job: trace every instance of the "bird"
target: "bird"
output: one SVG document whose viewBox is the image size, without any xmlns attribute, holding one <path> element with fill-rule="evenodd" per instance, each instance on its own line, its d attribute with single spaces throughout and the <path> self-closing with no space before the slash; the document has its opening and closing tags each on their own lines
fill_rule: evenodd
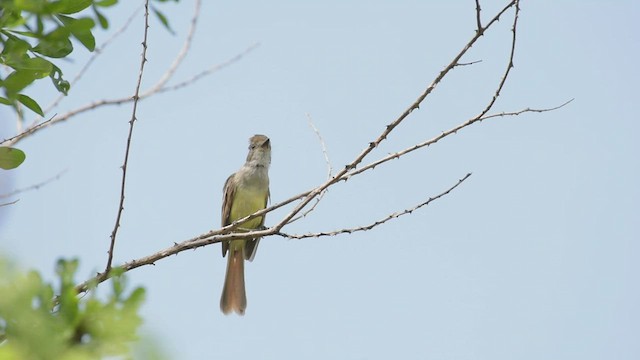
<svg viewBox="0 0 640 360">
<path fill-rule="evenodd" d="M 268 173 L 271 161 L 271 143 L 269 138 L 264 135 L 256 134 L 249 139 L 249 152 L 244 165 L 237 171 L 228 177 L 224 185 L 221 217 L 223 227 L 265 208 L 270 198 Z M 260 238 L 241 239 L 222 241 L 222 255 L 227 257 L 227 265 L 225 279 L 220 301 L 221 311 L 226 315 L 234 312 L 240 315 L 244 315 L 247 305 L 244 276 L 244 260 L 252 261 L 255 257 Z M 264 228 L 265 216 L 262 215 L 238 224 L 233 231 L 249 231 Z"/>
</svg>

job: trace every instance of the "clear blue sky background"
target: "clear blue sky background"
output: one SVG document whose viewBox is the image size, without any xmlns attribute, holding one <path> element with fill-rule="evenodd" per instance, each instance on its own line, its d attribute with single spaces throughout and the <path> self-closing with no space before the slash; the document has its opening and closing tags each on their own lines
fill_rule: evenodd
<svg viewBox="0 0 640 360">
<path fill-rule="evenodd" d="M 247 266 L 248 309 L 245 317 L 221 315 L 218 305 L 225 265 L 218 245 L 185 252 L 128 274 L 131 284 L 147 287 L 144 333 L 154 338 L 170 359 L 341 359 L 640 359 L 640 264 L 640 180 L 638 102 L 640 43 L 640 3 L 630 1 L 523 1 L 514 70 L 494 110 L 553 107 L 575 97 L 571 104 L 554 112 L 491 120 L 467 129 L 448 139 L 332 188 L 313 215 L 285 229 L 294 234 L 362 225 L 413 205 L 444 190 L 469 171 L 474 175 L 453 193 L 419 211 L 368 232 L 330 238 L 290 241 L 276 237 L 263 239 L 255 261 Z M 277 202 L 323 182 L 327 171 L 318 141 L 307 123 L 307 112 L 323 135 L 334 169 L 344 166 L 408 106 L 471 37 L 475 27 L 474 1 L 331 1 L 315 2 L 205 1 L 192 49 L 172 83 L 232 57 L 257 41 L 262 45 L 237 63 L 183 90 L 159 95 L 140 104 L 132 146 L 125 209 L 115 256 L 117 263 L 144 256 L 218 226 L 223 181 L 245 161 L 247 137 L 259 132 L 269 135 L 273 144 L 271 201 Z M 104 268 L 109 237 L 115 219 L 123 155 L 131 104 L 92 111 L 43 131 L 18 144 L 29 156 L 19 170 L 2 174 L 2 192 L 31 185 L 68 169 L 62 178 L 36 191 L 21 194 L 18 204 L 0 209 L 0 252 L 26 268 L 39 268 L 50 280 L 58 257 L 78 257 L 83 260 L 79 281 Z M 478 113 L 491 97 L 507 61 L 511 21 L 507 15 L 462 60 L 483 62 L 456 69 L 421 107 L 372 156 L 372 160 L 432 137 Z M 132 95 L 139 65 L 142 16 L 107 50 L 55 112 L 63 113 L 90 101 Z M 162 75 L 181 46 L 192 12 L 192 1 L 162 5 L 177 35 L 172 36 L 154 20 L 150 26 L 148 64 L 142 87 L 148 88 Z M 99 35 L 99 44 L 118 28 L 140 3 L 124 1 L 108 14 L 113 28 Z M 71 77 L 90 55 L 80 49 L 62 67 Z M 2 108 L 1 139 L 14 133 L 13 114 Z M 33 87 L 31 94 L 45 103 L 53 96 L 50 84 Z M 503 5 L 483 1 L 484 19 Z M 285 212 L 270 213 L 267 225 Z"/>
</svg>

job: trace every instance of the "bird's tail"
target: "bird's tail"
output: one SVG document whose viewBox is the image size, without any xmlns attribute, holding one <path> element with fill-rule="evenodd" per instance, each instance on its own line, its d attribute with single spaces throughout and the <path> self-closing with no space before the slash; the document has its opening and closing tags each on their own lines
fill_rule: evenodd
<svg viewBox="0 0 640 360">
<path fill-rule="evenodd" d="M 220 308 L 224 314 L 228 314 L 233 311 L 240 315 L 243 315 L 245 311 L 247 302 L 246 298 L 244 278 L 244 258 L 242 249 L 234 249 L 230 247 L 228 256 L 228 260 L 225 280 L 220 302 Z"/>
</svg>

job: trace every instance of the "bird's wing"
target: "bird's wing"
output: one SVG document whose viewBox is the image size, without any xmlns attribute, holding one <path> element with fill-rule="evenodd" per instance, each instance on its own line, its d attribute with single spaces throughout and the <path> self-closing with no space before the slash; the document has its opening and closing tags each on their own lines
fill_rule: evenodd
<svg viewBox="0 0 640 360">
<path fill-rule="evenodd" d="M 235 191 L 235 187 L 231 179 L 235 176 L 235 172 L 234 174 L 230 175 L 226 181 L 223 190 L 223 198 L 221 215 L 221 224 L 223 227 L 231 223 L 229 221 L 231 210 L 232 200 L 234 196 Z M 222 251 L 223 257 L 226 255 L 229 245 L 228 241 L 222 241 Z"/>
</svg>

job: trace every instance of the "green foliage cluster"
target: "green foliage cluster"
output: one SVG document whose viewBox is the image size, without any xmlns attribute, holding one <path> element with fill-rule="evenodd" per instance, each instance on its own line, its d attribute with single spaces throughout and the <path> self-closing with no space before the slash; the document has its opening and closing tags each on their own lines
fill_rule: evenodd
<svg viewBox="0 0 640 360">
<path fill-rule="evenodd" d="M 116 275 L 111 279 L 112 288 L 107 300 L 100 300 L 93 289 L 87 296 L 79 297 L 75 289 L 74 276 L 78 266 L 78 260 L 59 260 L 56 271 L 59 282 L 58 288 L 44 282 L 41 276 L 34 271 L 24 274 L 14 272 L 7 263 L 0 260 L 0 359 L 72 359 L 77 360 L 101 358 L 107 356 L 129 356 L 131 342 L 136 340 L 136 333 L 141 322 L 138 312 L 146 294 L 143 288 L 137 288 L 130 292 L 125 291 L 125 277 Z"/>
<path fill-rule="evenodd" d="M 92 31 L 97 21 L 104 30 L 109 24 L 107 19 L 99 9 L 115 5 L 118 0 L 0 0 L 0 64 L 11 70 L 6 76 L 0 71 L 0 88 L 5 93 L 0 98 L 0 103 L 16 107 L 20 103 L 43 117 L 42 109 L 37 102 L 21 92 L 29 85 L 39 79 L 49 77 L 57 90 L 66 95 L 70 87 L 69 82 L 64 79 L 61 69 L 49 60 L 67 57 L 73 50 L 72 37 L 90 51 L 95 50 L 95 40 Z M 71 16 L 89 8 L 93 9 L 93 16 Z"/>
</svg>

